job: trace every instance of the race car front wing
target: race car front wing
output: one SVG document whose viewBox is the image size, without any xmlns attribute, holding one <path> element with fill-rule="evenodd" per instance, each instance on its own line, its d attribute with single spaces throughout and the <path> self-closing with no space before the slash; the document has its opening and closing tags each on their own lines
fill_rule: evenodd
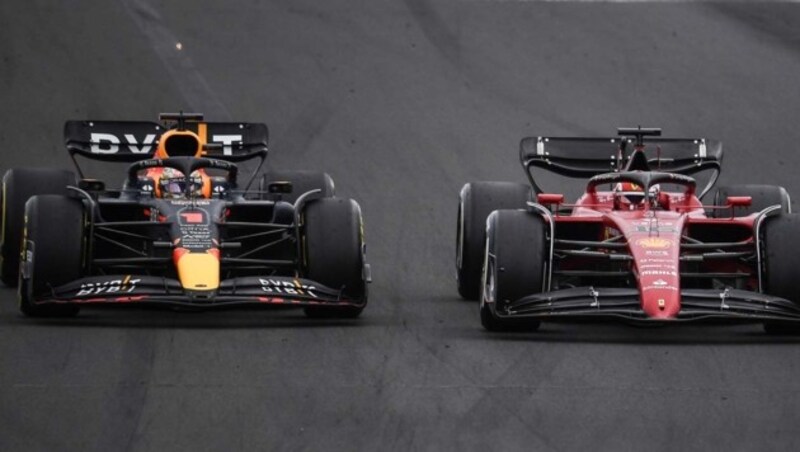
<svg viewBox="0 0 800 452">
<path fill-rule="evenodd" d="M 160 277 L 129 275 L 114 275 L 83 278 L 59 287 L 52 288 L 51 293 L 36 298 L 34 304 L 71 304 L 105 306 L 122 305 L 142 305 L 204 309 L 243 307 L 311 307 L 315 306 L 354 307 L 362 306 L 367 300 L 348 297 L 342 289 L 334 289 L 306 279 L 279 276 L 259 277 L 242 277 L 223 280 L 217 289 L 205 291 L 184 290 L 178 280 Z"/>
<path fill-rule="evenodd" d="M 606 317 L 644 323 L 663 322 L 680 322 L 714 320 L 737 322 L 752 322 L 775 321 L 800 322 L 800 306 L 786 299 L 755 292 L 726 288 L 721 290 L 705 289 L 681 289 L 681 308 L 676 317 L 668 320 L 653 319 L 648 317 L 640 306 L 640 292 L 634 288 L 613 288 L 577 287 L 527 296 L 507 304 L 503 307 L 495 310 L 498 318 L 525 318 L 542 321 L 563 321 L 588 320 Z"/>
</svg>

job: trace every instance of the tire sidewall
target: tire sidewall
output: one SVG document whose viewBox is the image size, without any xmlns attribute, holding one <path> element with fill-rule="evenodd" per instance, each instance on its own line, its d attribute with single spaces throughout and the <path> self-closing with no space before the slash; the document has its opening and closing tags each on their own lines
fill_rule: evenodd
<svg viewBox="0 0 800 452">
<path fill-rule="evenodd" d="M 500 319 L 497 314 L 499 308 L 508 301 L 513 301 L 525 296 L 540 293 L 543 287 L 546 245 L 545 222 L 538 214 L 520 210 L 499 210 L 491 213 L 487 219 L 487 229 L 481 285 L 481 320 L 484 327 L 491 331 L 507 330 L 513 328 L 536 329 L 540 322 L 521 319 Z"/>
<path fill-rule="evenodd" d="M 85 213 L 82 201 L 61 195 L 36 195 L 26 202 L 23 250 L 27 259 L 23 263 L 27 271 L 21 272 L 19 289 L 20 309 L 27 315 L 59 316 L 77 314 L 78 307 L 52 305 L 36 306 L 32 302 L 53 287 L 57 287 L 78 279 L 83 275 L 85 240 Z"/>
<path fill-rule="evenodd" d="M 532 188 L 526 184 L 507 182 L 471 182 L 463 186 L 459 194 L 459 204 L 457 216 L 456 247 L 456 254 L 455 258 L 458 290 L 463 298 L 476 300 L 480 298 L 482 266 L 487 219 L 490 213 L 498 209 L 524 208 L 527 201 L 531 200 Z"/>
<path fill-rule="evenodd" d="M 359 205 L 354 200 L 339 198 L 325 198 L 312 201 L 304 208 L 302 221 L 304 232 L 303 261 L 305 275 L 311 280 L 336 290 L 340 289 L 343 284 L 346 288 L 347 295 L 357 299 L 366 297 L 365 283 L 363 279 L 364 265 L 364 249 L 363 222 Z"/>
<path fill-rule="evenodd" d="M 75 175 L 70 171 L 58 169 L 42 168 L 16 168 L 7 171 L 3 177 L 2 198 L 2 223 L 0 235 L 0 256 L 2 260 L 0 264 L 0 275 L 5 283 L 10 286 L 16 285 L 18 280 L 22 235 L 26 202 L 34 195 L 52 194 L 67 195 L 67 185 L 75 184 Z"/>
</svg>

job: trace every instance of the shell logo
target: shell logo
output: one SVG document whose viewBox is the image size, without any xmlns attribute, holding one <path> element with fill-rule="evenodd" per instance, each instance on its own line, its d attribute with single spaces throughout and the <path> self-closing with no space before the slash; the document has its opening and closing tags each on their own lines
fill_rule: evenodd
<svg viewBox="0 0 800 452">
<path fill-rule="evenodd" d="M 664 249 L 669 248 L 673 243 L 669 240 L 657 237 L 649 237 L 647 238 L 643 238 L 636 241 L 637 245 L 643 248 L 652 249 Z"/>
</svg>

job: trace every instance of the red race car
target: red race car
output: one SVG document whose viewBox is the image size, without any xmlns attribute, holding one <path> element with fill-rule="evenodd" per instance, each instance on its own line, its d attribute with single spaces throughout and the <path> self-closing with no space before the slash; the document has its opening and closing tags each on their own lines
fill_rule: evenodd
<svg viewBox="0 0 800 452">
<path fill-rule="evenodd" d="M 703 139 L 664 139 L 659 129 L 623 128 L 615 138 L 574 138 L 532 137 L 521 140 L 520 157 L 530 183 L 471 182 L 461 189 L 458 217 L 456 264 L 459 294 L 468 299 L 480 299 L 480 318 L 486 330 L 536 329 L 542 321 L 580 321 L 598 318 L 612 318 L 648 324 L 693 321 L 762 322 L 769 333 L 800 332 L 800 295 L 798 291 L 794 241 L 800 234 L 800 218 L 791 212 L 790 197 L 783 187 L 764 185 L 730 185 L 713 189 L 721 169 L 722 147 L 719 141 Z M 573 203 L 567 203 L 563 194 L 542 192 L 532 174 L 536 167 L 564 176 L 589 179 L 583 194 Z M 701 191 L 693 174 L 705 181 Z"/>
</svg>

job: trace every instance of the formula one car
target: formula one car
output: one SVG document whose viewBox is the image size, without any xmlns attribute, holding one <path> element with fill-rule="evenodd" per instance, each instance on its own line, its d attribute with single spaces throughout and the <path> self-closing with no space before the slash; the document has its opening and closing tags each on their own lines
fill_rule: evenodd
<svg viewBox="0 0 800 452">
<path fill-rule="evenodd" d="M 53 169 L 11 169 L 3 177 L 2 231 L 0 276 L 7 286 L 19 285 L 20 310 L 30 316 L 74 316 L 82 306 L 162 306 L 195 310 L 234 307 L 300 307 L 311 317 L 357 317 L 366 305 L 370 266 L 366 263 L 362 218 L 357 202 L 334 196 L 333 182 L 327 174 L 307 171 L 279 171 L 258 175 L 267 155 L 268 130 L 265 124 L 204 122 L 201 114 L 161 114 L 161 123 L 125 121 L 67 121 L 64 128 L 65 142 L 80 177 L 69 171 Z M 122 188 L 111 191 L 99 180 L 84 178 L 76 156 L 103 161 L 129 163 Z M 255 159 L 259 162 L 248 183 L 240 185 L 238 163 Z M 258 179 L 257 190 L 250 187 Z"/>
<path fill-rule="evenodd" d="M 532 137 L 521 140 L 520 160 L 531 185 L 503 182 L 472 182 L 461 189 L 458 216 L 456 264 L 459 294 L 468 299 L 479 299 L 482 324 L 487 330 L 536 329 L 541 322 L 576 321 L 609 318 L 648 324 L 709 320 L 728 322 L 762 322 L 769 333 L 800 332 L 800 292 L 797 281 L 795 240 L 800 236 L 800 218 L 791 212 L 790 197 L 782 187 L 763 185 L 732 185 L 713 189 L 721 169 L 722 147 L 719 141 L 700 139 L 663 139 L 659 129 L 619 128 L 619 137 L 599 138 Z M 588 179 L 584 194 L 570 205 L 563 194 L 542 192 L 532 173 L 538 167 L 563 176 Z M 701 191 L 693 174 L 708 179 Z"/>
</svg>

